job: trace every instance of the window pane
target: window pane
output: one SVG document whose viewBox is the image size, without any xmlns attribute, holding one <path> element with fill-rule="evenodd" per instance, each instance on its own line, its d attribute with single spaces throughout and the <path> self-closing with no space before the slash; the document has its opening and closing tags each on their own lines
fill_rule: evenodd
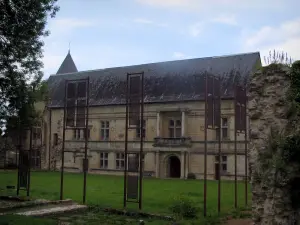
<svg viewBox="0 0 300 225">
<path fill-rule="evenodd" d="M 136 130 L 136 137 L 140 137 L 140 131 L 139 126 Z"/>
<path fill-rule="evenodd" d="M 105 137 L 105 133 L 104 129 L 101 129 L 101 139 L 103 140 Z"/>
<path fill-rule="evenodd" d="M 67 98 L 75 98 L 76 96 L 76 83 L 68 83 L 67 88 Z"/>
<path fill-rule="evenodd" d="M 108 156 L 108 153 L 105 153 L 105 157 L 107 160 Z"/>
<path fill-rule="evenodd" d="M 181 137 L 181 128 L 176 128 L 176 137 Z"/>
<path fill-rule="evenodd" d="M 174 126 L 174 120 L 169 120 L 169 125 L 170 127 Z"/>
<path fill-rule="evenodd" d="M 118 159 L 116 162 L 116 167 L 119 168 L 120 166 L 120 161 Z"/>
<path fill-rule="evenodd" d="M 219 162 L 219 156 L 215 156 L 215 162 Z"/>
<path fill-rule="evenodd" d="M 109 121 L 106 121 L 106 128 L 109 128 Z"/>
<path fill-rule="evenodd" d="M 227 164 L 222 164 L 222 169 L 223 171 L 227 171 Z"/>
<path fill-rule="evenodd" d="M 124 158 L 124 153 L 121 153 L 121 158 L 124 159 L 125 157 Z"/>
<path fill-rule="evenodd" d="M 220 129 L 218 128 L 216 128 L 215 133 L 216 131 L 215 136 L 216 134 L 216 140 L 218 140 L 220 136 Z"/>
<path fill-rule="evenodd" d="M 228 138 L 228 129 L 227 128 L 223 128 L 222 130 L 222 134 L 223 138 Z"/>
<path fill-rule="evenodd" d="M 226 126 L 227 128 L 228 124 L 228 119 L 226 118 L 222 118 L 222 126 L 225 127 Z"/>
<path fill-rule="evenodd" d="M 105 125 L 104 121 L 101 121 L 101 128 L 104 128 L 105 126 Z"/>
<path fill-rule="evenodd" d="M 105 160 L 104 162 L 105 164 L 105 168 L 109 167 L 108 166 L 108 160 Z"/>
<path fill-rule="evenodd" d="M 86 97 L 86 92 L 87 82 L 79 82 L 77 88 L 77 97 L 79 98 Z"/>
<path fill-rule="evenodd" d="M 222 156 L 222 160 L 223 162 L 227 162 L 227 156 Z"/>
<path fill-rule="evenodd" d="M 121 168 L 124 168 L 125 162 L 124 164 L 124 160 L 122 160 L 121 163 Z"/>
<path fill-rule="evenodd" d="M 109 129 L 106 129 L 106 134 L 105 138 L 108 139 L 109 137 Z"/>
<path fill-rule="evenodd" d="M 179 127 L 181 126 L 181 120 L 176 120 L 176 126 Z"/>
<path fill-rule="evenodd" d="M 169 137 L 172 138 L 174 137 L 174 129 L 173 128 L 169 128 Z"/>
</svg>

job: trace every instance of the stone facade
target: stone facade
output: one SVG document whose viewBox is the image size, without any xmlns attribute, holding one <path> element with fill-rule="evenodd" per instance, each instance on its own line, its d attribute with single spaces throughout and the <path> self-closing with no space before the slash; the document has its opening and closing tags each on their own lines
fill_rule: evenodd
<svg viewBox="0 0 300 225">
<path fill-rule="evenodd" d="M 197 178 L 202 178 L 204 170 L 204 103 L 200 101 L 198 102 L 190 102 L 167 104 L 146 104 L 144 116 L 145 121 L 144 156 L 144 175 L 162 178 L 166 178 L 174 175 L 170 175 L 170 157 L 176 158 L 179 163 L 172 165 L 177 167 L 181 178 L 186 178 L 189 173 L 194 173 Z M 89 171 L 91 173 L 123 175 L 123 171 L 121 167 L 116 165 L 117 164 L 119 153 L 124 153 L 125 113 L 125 106 L 117 106 L 107 106 L 91 107 L 89 110 L 89 123 L 90 135 L 88 143 Z M 63 109 L 47 109 L 44 113 L 43 131 L 44 141 L 46 152 L 42 167 L 44 169 L 59 170 L 61 165 L 62 129 Z M 234 179 L 234 124 L 233 101 L 225 99 L 222 103 L 222 117 L 224 120 L 224 137 L 222 141 L 222 160 L 223 179 Z M 64 166 L 66 171 L 74 172 L 78 172 L 82 171 L 82 160 L 84 156 L 84 150 L 83 129 L 75 133 L 74 129 L 68 129 L 65 134 L 66 140 L 65 145 Z M 216 173 L 216 157 L 218 149 L 218 143 L 215 130 L 208 130 L 208 179 L 215 179 Z M 238 179 L 243 179 L 245 174 L 245 149 L 244 134 L 242 133 L 237 136 L 237 149 L 238 155 L 237 157 Z M 129 137 L 128 152 L 138 152 L 140 147 L 139 140 L 136 129 L 129 129 Z M 169 120 L 180 120 L 182 125 L 178 127 L 179 138 L 171 139 L 169 135 Z M 101 121 L 108 121 L 107 131 L 110 133 L 105 141 L 101 135 Z M 101 166 L 100 161 L 107 161 L 107 165 Z"/>
<path fill-rule="evenodd" d="M 259 152 L 267 151 L 267 141 L 270 134 L 271 128 L 279 131 L 283 131 L 288 123 L 287 116 L 287 111 L 289 107 L 287 100 L 287 92 L 290 86 L 290 80 L 288 76 L 289 68 L 276 65 L 272 65 L 266 68 L 263 68 L 251 77 L 249 96 L 249 113 L 251 133 L 250 136 L 251 142 L 249 152 L 249 163 L 252 187 L 252 197 L 253 219 L 255 225 L 268 225 L 291 224 L 299 224 L 294 222 L 294 212 L 291 208 L 289 193 L 287 189 L 272 186 L 272 181 L 268 182 L 261 179 L 257 179 L 258 174 L 264 174 L 265 171 L 260 171 L 262 162 L 258 156 Z M 271 180 L 274 179 L 274 168 L 265 175 Z"/>
<path fill-rule="evenodd" d="M 237 134 L 237 142 L 234 142 L 234 90 L 233 86 L 237 84 L 243 86 L 247 83 L 250 75 L 261 63 L 259 52 L 226 56 L 199 58 L 111 68 L 78 72 L 77 68 L 69 52 L 56 74 L 51 75 L 47 82 L 49 89 L 49 102 L 43 108 L 42 124 L 44 153 L 41 168 L 51 170 L 57 170 L 61 168 L 63 130 L 62 126 L 65 89 L 65 81 L 89 78 L 89 138 L 88 142 L 89 172 L 93 173 L 122 175 L 124 166 L 125 114 L 127 74 L 144 71 L 144 116 L 145 128 L 143 164 L 144 175 L 161 178 L 176 177 L 184 179 L 190 172 L 200 179 L 204 176 L 204 105 L 205 79 L 206 75 L 212 75 L 221 79 L 222 115 L 222 126 L 221 130 L 222 142 L 221 147 L 222 157 L 218 160 L 218 139 L 216 130 L 208 129 L 207 158 L 207 165 L 208 179 L 217 179 L 220 166 L 222 179 L 234 179 L 235 171 L 235 145 L 237 150 L 237 179 L 244 179 L 247 166 L 245 162 L 245 133 Z M 83 170 L 84 144 L 85 129 L 73 127 L 67 127 L 65 138 L 64 166 L 66 171 L 79 172 Z M 128 131 L 128 152 L 138 152 L 140 148 L 139 129 L 133 128 Z M 76 118 L 75 111 L 71 115 Z"/>
</svg>

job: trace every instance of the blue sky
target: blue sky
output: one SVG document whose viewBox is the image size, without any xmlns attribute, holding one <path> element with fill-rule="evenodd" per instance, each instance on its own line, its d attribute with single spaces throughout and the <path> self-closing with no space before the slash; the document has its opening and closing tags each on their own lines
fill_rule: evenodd
<svg viewBox="0 0 300 225">
<path fill-rule="evenodd" d="M 260 51 L 262 59 L 271 50 L 285 51 L 295 59 L 300 59 L 300 16 L 299 12 L 300 0 L 266 0 L 262 1 L 254 0 L 125 0 L 58 0 L 60 10 L 55 18 L 50 20 L 47 26 L 51 33 L 45 40 L 44 55 L 43 59 L 45 78 L 52 74 L 56 73 L 61 63 L 67 54 L 70 41 L 71 53 L 78 70 L 88 70 L 153 62 L 241 53 L 246 52 Z"/>
</svg>

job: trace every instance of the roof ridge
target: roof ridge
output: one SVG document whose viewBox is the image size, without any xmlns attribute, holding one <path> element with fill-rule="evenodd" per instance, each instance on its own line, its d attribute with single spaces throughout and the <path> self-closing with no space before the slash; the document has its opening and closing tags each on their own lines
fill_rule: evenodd
<svg viewBox="0 0 300 225">
<path fill-rule="evenodd" d="M 52 74 L 49 76 L 56 75 L 65 75 L 76 74 L 85 73 L 96 72 L 105 70 L 121 68 L 125 68 L 139 66 L 151 65 L 155 64 L 170 63 L 175 62 L 173 63 L 179 62 L 195 60 L 196 60 L 215 59 L 225 57 L 233 57 L 238 56 L 255 54 L 259 54 L 258 50 L 257 52 L 241 53 L 233 54 L 217 56 L 202 57 L 196 58 L 183 59 L 177 60 L 173 60 L 156 62 L 139 64 L 123 66 L 111 67 L 104 68 L 98 69 L 85 70 L 81 71 L 67 73 L 57 74 Z"/>
</svg>

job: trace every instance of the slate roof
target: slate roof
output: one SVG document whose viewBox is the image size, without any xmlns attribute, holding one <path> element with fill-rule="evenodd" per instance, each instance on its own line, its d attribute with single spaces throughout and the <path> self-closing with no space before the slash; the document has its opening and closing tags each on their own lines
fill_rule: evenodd
<svg viewBox="0 0 300 225">
<path fill-rule="evenodd" d="M 67 55 L 61 65 L 56 74 L 60 74 L 71 73 L 78 72 L 77 68 L 74 62 L 70 53 L 70 50 Z"/>
<path fill-rule="evenodd" d="M 204 89 L 203 75 L 206 73 L 221 77 L 222 81 L 222 94 L 224 98 L 233 96 L 233 83 L 237 82 L 243 85 L 247 85 L 249 76 L 255 69 L 258 63 L 261 64 L 260 55 L 257 51 L 253 53 L 249 53 L 234 55 L 215 57 L 211 57 L 171 61 L 113 68 L 85 71 L 70 73 L 51 75 L 48 80 L 51 101 L 48 107 L 63 107 L 64 95 L 64 81 L 71 79 L 80 79 L 89 77 L 90 81 L 90 106 L 120 104 L 125 104 L 125 100 L 126 74 L 144 71 L 144 93 L 145 97 L 144 102 L 146 103 L 199 100 L 203 99 Z"/>
</svg>

